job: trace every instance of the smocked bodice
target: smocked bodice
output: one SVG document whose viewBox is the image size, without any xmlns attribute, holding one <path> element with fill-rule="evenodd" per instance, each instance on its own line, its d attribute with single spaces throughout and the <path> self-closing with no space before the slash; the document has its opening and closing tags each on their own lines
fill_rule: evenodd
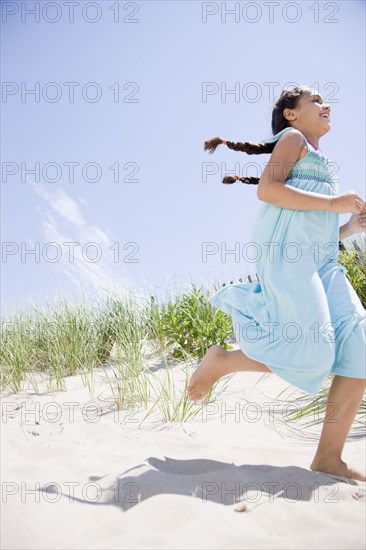
<svg viewBox="0 0 366 550">
<path fill-rule="evenodd" d="M 320 265 L 329 261 L 337 261 L 338 257 L 339 222 L 339 214 L 329 210 L 311 210 L 291 209 L 274 205 L 264 201 L 261 205 L 257 218 L 252 229 L 251 239 L 260 246 L 261 251 L 266 250 L 267 243 L 293 243 L 298 249 L 310 251 L 313 255 L 316 263 Z M 303 135 L 309 149 L 304 157 L 294 163 L 286 179 L 285 184 L 308 192 L 334 196 L 339 195 L 338 187 L 337 166 L 332 162 L 320 151 L 315 149 L 308 141 Z M 263 141 L 269 142 L 278 140 L 290 128 L 286 128 L 273 137 Z M 268 259 L 267 252 L 263 252 L 260 261 Z"/>
<path fill-rule="evenodd" d="M 319 184 L 327 184 L 338 195 L 339 182 L 336 172 L 338 167 L 332 162 L 321 152 L 309 149 L 307 154 L 305 156 L 295 163 L 286 180 L 287 183 L 294 180 L 313 181 Z"/>
</svg>

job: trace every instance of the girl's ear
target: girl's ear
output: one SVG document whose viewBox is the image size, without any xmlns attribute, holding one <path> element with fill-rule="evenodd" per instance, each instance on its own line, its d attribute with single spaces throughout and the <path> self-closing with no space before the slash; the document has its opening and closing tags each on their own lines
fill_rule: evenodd
<svg viewBox="0 0 366 550">
<path fill-rule="evenodd" d="M 283 112 L 283 115 L 286 120 L 293 120 L 294 113 L 290 109 L 286 108 Z"/>
</svg>

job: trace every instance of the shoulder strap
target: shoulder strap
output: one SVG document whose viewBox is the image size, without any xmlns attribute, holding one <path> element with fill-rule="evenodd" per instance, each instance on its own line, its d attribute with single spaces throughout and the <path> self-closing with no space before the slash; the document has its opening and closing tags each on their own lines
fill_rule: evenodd
<svg viewBox="0 0 366 550">
<path fill-rule="evenodd" d="M 291 127 L 287 127 L 285 128 L 273 136 L 267 137 L 261 140 L 260 143 L 272 143 L 278 141 L 283 134 L 289 130 L 293 128 Z"/>
<path fill-rule="evenodd" d="M 278 141 L 283 134 L 289 130 L 293 128 L 291 127 L 286 127 L 281 131 L 274 135 L 270 137 L 264 138 L 265 139 L 261 140 L 261 143 L 272 143 Z M 305 144 L 309 150 L 309 145 L 308 141 L 305 136 L 302 132 L 300 132 L 304 138 Z"/>
</svg>

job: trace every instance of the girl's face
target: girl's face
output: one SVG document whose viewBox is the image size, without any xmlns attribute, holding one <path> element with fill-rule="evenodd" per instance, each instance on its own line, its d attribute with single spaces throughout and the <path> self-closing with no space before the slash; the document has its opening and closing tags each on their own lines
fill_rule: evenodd
<svg viewBox="0 0 366 550">
<path fill-rule="evenodd" d="M 296 109 L 284 109 L 284 115 L 287 114 L 286 118 L 297 127 L 305 128 L 314 132 L 323 134 L 330 130 L 330 108 L 329 104 L 326 104 L 320 94 L 316 91 L 305 89 L 300 98 L 298 105 Z"/>
</svg>

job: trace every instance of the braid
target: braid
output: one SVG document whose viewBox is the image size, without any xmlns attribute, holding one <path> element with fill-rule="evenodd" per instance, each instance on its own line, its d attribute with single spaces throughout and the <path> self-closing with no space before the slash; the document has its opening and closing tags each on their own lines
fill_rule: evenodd
<svg viewBox="0 0 366 550">
<path fill-rule="evenodd" d="M 275 143 L 266 143 L 256 144 L 249 142 L 239 142 L 225 141 L 218 137 L 210 139 L 204 142 L 204 150 L 208 150 L 212 154 L 216 149 L 218 145 L 223 144 L 227 145 L 228 148 L 237 151 L 244 152 L 250 155 L 255 154 L 261 154 L 270 153 L 274 150 Z"/>
<path fill-rule="evenodd" d="M 226 184 L 231 184 L 236 182 L 234 181 L 241 181 L 242 183 L 258 185 L 259 179 L 258 177 L 246 176 L 247 177 L 232 176 L 225 176 L 222 181 L 222 182 Z"/>
<path fill-rule="evenodd" d="M 283 115 L 283 111 L 287 108 L 292 109 L 296 107 L 305 87 L 308 88 L 307 86 L 296 86 L 289 90 L 284 89 L 275 104 L 272 111 L 272 120 L 271 124 L 273 135 L 278 133 L 287 127 L 291 127 L 291 125 Z M 277 142 L 266 143 L 236 142 L 228 141 L 224 140 L 219 137 L 215 137 L 204 142 L 204 150 L 212 154 L 220 144 L 224 144 L 230 149 L 235 151 L 244 152 L 250 155 L 257 154 L 271 154 Z M 221 183 L 230 184 L 240 180 L 242 183 L 258 185 L 260 178 L 251 176 L 241 177 L 235 175 L 233 176 L 225 176 Z"/>
<path fill-rule="evenodd" d="M 244 152 L 250 155 L 257 154 L 261 154 L 270 153 L 274 150 L 275 143 L 264 143 L 256 144 L 249 142 L 236 142 L 227 141 L 226 143 L 229 149 L 231 149 L 235 151 L 239 151 Z"/>
</svg>

